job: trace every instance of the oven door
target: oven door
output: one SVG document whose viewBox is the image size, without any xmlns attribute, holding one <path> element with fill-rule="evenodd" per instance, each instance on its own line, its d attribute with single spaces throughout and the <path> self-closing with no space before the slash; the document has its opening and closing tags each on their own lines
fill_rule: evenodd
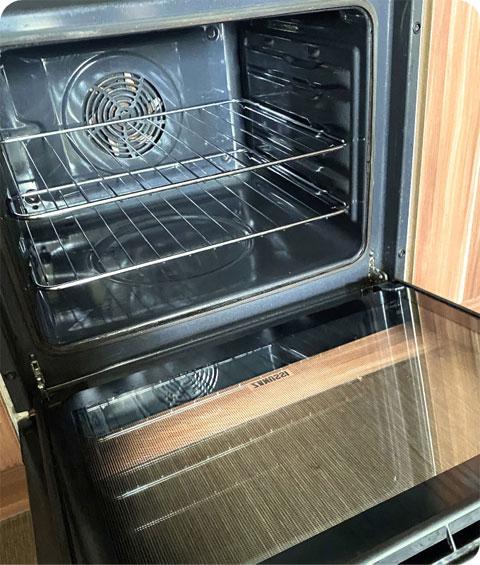
<svg viewBox="0 0 480 565">
<path fill-rule="evenodd" d="M 118 370 L 115 381 L 78 392 L 61 405 L 40 408 L 36 420 L 22 432 L 29 473 L 40 561 L 129 562 L 181 563 L 282 562 L 337 562 L 384 559 L 391 562 L 422 559 L 421 551 L 430 549 L 436 559 L 475 548 L 478 516 L 480 317 L 404 286 L 390 283 L 352 295 L 346 300 L 309 309 L 234 337 L 225 336 L 172 355 L 159 355 Z M 35 433 L 39 428 L 43 447 L 43 485 L 25 437 Z M 45 525 L 46 515 L 55 517 L 50 530 Z M 45 496 L 40 504 L 38 490 Z"/>
</svg>

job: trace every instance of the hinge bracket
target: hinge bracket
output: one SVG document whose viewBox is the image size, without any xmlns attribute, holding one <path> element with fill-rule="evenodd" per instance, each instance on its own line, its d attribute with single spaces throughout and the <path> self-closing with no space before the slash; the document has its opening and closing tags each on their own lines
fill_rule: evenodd
<svg viewBox="0 0 480 565">
<path fill-rule="evenodd" d="M 30 357 L 30 364 L 32 371 L 34 377 L 36 382 L 37 387 L 43 397 L 48 396 L 45 386 L 46 385 L 44 375 L 40 365 L 38 361 L 33 354 Z"/>
<path fill-rule="evenodd" d="M 381 270 L 376 267 L 375 258 L 375 253 L 371 250 L 369 255 L 368 274 L 368 278 L 370 282 L 374 283 L 378 283 L 388 281 L 388 276 L 385 272 Z"/>
</svg>

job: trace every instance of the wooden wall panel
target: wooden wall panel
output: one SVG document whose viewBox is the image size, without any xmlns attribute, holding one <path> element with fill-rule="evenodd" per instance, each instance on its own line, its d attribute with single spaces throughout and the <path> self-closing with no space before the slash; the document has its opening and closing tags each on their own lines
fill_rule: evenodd
<svg viewBox="0 0 480 565">
<path fill-rule="evenodd" d="M 412 227 L 408 277 L 413 283 L 434 293 L 467 306 L 480 312 L 480 73 L 480 14 L 472 2 L 461 0 L 432 0 L 430 29 L 426 26 L 428 53 L 424 61 L 425 81 L 423 125 L 417 139 L 422 141 L 417 146 L 418 177 L 416 221 Z"/>
<path fill-rule="evenodd" d="M 0 393 L 0 563 L 21 563 L 25 564 L 36 563 L 35 548 L 28 493 L 26 476 L 17 435 L 2 395 Z"/>
<path fill-rule="evenodd" d="M 0 395 L 0 521 L 25 511 L 29 510 L 29 504 L 25 472 L 22 460 L 19 442 L 13 425 L 2 397 Z"/>
<path fill-rule="evenodd" d="M 0 396 L 0 472 L 22 464 L 20 449 L 18 438 L 4 402 L 2 396 Z"/>
</svg>

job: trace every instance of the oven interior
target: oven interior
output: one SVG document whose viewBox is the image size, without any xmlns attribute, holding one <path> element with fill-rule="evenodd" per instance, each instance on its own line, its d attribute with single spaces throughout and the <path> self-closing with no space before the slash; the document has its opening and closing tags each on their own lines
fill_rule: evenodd
<svg viewBox="0 0 480 565">
<path fill-rule="evenodd" d="M 54 345 L 72 343 L 153 322 L 171 320 L 287 285 L 351 263 L 360 256 L 366 246 L 368 197 L 371 22 L 365 11 L 349 9 L 202 26 L 141 35 L 4 51 L 1 55 L 0 94 L 3 101 L 0 117 L 5 212 L 11 245 L 18 249 L 19 271 L 25 282 L 41 340 Z"/>
</svg>

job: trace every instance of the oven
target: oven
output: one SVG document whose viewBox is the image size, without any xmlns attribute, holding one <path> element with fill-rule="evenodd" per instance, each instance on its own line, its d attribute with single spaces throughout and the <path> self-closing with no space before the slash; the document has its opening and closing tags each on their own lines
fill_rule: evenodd
<svg viewBox="0 0 480 565">
<path fill-rule="evenodd" d="M 421 1 L 270 1 L 124 2 L 17 2 L 8 7 L 0 20 L 0 112 L 2 244 L 2 373 L 16 406 L 31 413 L 21 426 L 24 456 L 28 464 L 38 554 L 41 561 L 223 563 L 282 559 L 328 561 L 326 536 L 356 519 L 438 478 L 479 456 L 474 407 L 457 427 L 441 428 L 440 421 L 454 417 L 455 403 L 446 403 L 452 371 L 464 374 L 460 398 L 478 395 L 479 318 L 402 284 L 409 213 Z M 349 556 L 381 551 L 408 559 L 424 550 L 427 522 L 443 519 L 451 539 L 478 519 L 474 472 L 456 499 L 396 531 L 378 529 L 369 548 L 352 540 Z M 469 548 L 457 542 L 456 554 Z M 416 530 L 414 542 L 405 534 Z"/>
</svg>

